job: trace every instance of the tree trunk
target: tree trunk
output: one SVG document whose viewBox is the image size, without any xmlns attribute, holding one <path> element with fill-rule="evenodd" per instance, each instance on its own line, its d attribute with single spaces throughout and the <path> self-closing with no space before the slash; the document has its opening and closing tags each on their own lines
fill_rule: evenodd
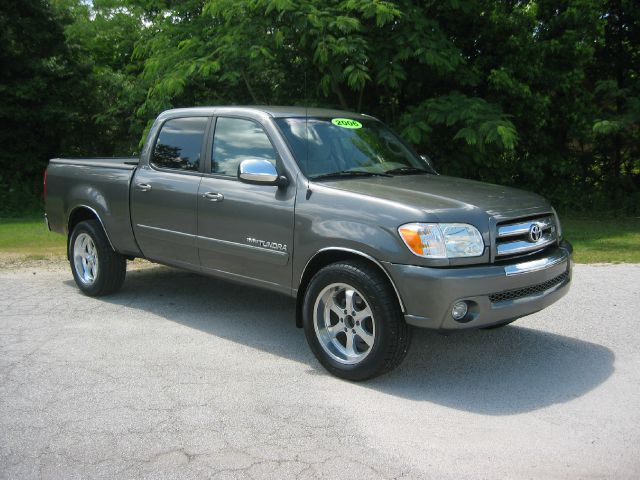
<svg viewBox="0 0 640 480">
<path fill-rule="evenodd" d="M 252 88 L 244 71 L 242 71 L 242 77 L 244 81 L 248 91 L 252 99 L 253 103 L 257 105 L 259 103 L 257 98 Z"/>
<path fill-rule="evenodd" d="M 342 109 L 347 110 L 349 109 L 346 101 L 339 84 L 336 80 L 336 76 L 335 68 L 331 68 L 331 80 L 332 88 L 337 96 L 340 103 Z"/>
<path fill-rule="evenodd" d="M 357 112 L 361 114 L 363 98 L 364 90 L 364 86 L 360 89 L 359 93 L 357 107 Z"/>
</svg>

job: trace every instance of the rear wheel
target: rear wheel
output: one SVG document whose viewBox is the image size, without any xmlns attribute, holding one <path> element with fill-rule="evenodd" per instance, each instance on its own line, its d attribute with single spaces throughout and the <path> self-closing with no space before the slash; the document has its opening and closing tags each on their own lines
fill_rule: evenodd
<svg viewBox="0 0 640 480">
<path fill-rule="evenodd" d="M 111 294 L 120 289 L 124 281 L 126 273 L 126 259 L 112 249 L 100 223 L 96 220 L 86 220 L 77 224 L 71 235 L 69 243 L 69 259 L 75 282 L 82 292 L 90 296 L 99 296 Z"/>
<path fill-rule="evenodd" d="M 303 323 L 307 340 L 313 352 L 323 366 L 336 376 L 350 380 L 365 380 L 385 373 L 396 367 L 405 358 L 410 342 L 410 328 L 405 322 L 396 297 L 387 280 L 377 269 L 362 261 L 351 261 L 332 264 L 319 271 L 312 279 L 306 292 L 303 309 Z"/>
</svg>

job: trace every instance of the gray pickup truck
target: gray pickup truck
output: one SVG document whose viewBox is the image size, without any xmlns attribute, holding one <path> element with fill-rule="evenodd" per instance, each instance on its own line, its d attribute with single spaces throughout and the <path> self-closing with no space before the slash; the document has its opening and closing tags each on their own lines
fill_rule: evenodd
<svg viewBox="0 0 640 480">
<path fill-rule="evenodd" d="M 369 116 L 342 111 L 288 107 L 205 107 L 165 111 L 154 122 L 139 158 L 52 159 L 45 174 L 46 218 L 49 229 L 67 235 L 70 266 L 79 290 L 92 297 L 117 292 L 125 279 L 126 261 L 136 257 L 283 293 L 297 300 L 296 325 L 304 328 L 310 348 L 324 367 L 337 376 L 359 381 L 385 373 L 400 363 L 407 353 L 413 326 L 443 331 L 499 327 L 553 304 L 568 291 L 572 271 L 571 245 L 563 239 L 558 215 L 544 197 L 520 190 L 437 174 L 427 157 L 421 156 L 381 122 Z"/>
</svg>

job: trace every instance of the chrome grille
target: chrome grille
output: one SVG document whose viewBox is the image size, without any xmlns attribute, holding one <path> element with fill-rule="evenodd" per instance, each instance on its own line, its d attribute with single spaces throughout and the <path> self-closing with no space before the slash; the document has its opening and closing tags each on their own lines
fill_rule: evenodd
<svg viewBox="0 0 640 480">
<path fill-rule="evenodd" d="M 546 215 L 539 217 L 513 221 L 508 223 L 498 224 L 497 228 L 496 243 L 496 257 L 500 259 L 505 257 L 534 252 L 542 249 L 552 244 L 557 242 L 557 231 L 553 215 Z M 532 232 L 538 234 L 537 238 Z"/>
<path fill-rule="evenodd" d="M 489 297 L 491 303 L 496 303 L 515 300 L 526 297 L 532 296 L 543 293 L 559 285 L 565 283 L 568 279 L 569 275 L 568 271 L 561 274 L 545 282 L 539 284 L 492 294 Z"/>
</svg>

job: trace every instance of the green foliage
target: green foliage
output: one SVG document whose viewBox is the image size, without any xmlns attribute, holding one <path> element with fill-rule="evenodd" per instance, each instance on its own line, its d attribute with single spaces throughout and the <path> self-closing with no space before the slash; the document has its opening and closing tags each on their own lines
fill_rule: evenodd
<svg viewBox="0 0 640 480">
<path fill-rule="evenodd" d="M 63 132 L 60 123 L 70 120 L 73 114 L 66 102 L 72 97 L 65 89 L 78 85 L 79 79 L 74 65 L 70 60 L 64 37 L 62 23 L 40 0 L 8 0 L 0 8 L 0 62 L 2 69 L 0 80 L 0 146 L 0 202 L 0 210 L 15 209 L 14 201 L 7 198 L 7 191 L 14 197 L 26 197 L 25 192 L 37 192 L 41 182 L 46 158 L 55 154 Z"/>
<path fill-rule="evenodd" d="M 586 210 L 593 207 L 637 211 L 640 201 L 640 6 L 631 0 L 539 0 L 531 2 L 368 0 L 76 0 L 10 0 L 0 7 L 0 61 L 9 67 L 0 82 L 0 116 L 4 124 L 0 162 L 4 173 L 0 186 L 18 192 L 38 192 L 45 163 L 50 156 L 131 154 L 137 149 L 153 118 L 165 108 L 211 104 L 301 104 L 335 107 L 375 114 L 397 129 L 422 152 L 430 154 L 441 172 L 523 187 L 547 195 L 560 207 Z"/>
<path fill-rule="evenodd" d="M 43 0 L 9 0 L 0 6 L 0 62 L 3 66 L 3 74 L 0 80 L 0 121 L 4 127 L 0 131 L 0 193 L 0 215 L 14 214 L 41 209 L 43 172 L 49 158 L 56 156 L 105 155 L 131 154 L 137 143 L 141 122 L 135 116 L 135 109 L 144 99 L 146 88 L 136 79 L 142 68 L 131 61 L 131 52 L 140 35 L 140 21 L 117 5 L 112 7 L 106 2 L 95 0 L 91 8 L 80 0 L 56 0 L 51 4 Z"/>
<path fill-rule="evenodd" d="M 42 194 L 35 182 L 24 181 L 16 181 L 16 179 L 9 177 L 0 176 L 0 217 L 12 217 L 28 215 L 33 215 L 43 211 L 44 204 Z"/>
<path fill-rule="evenodd" d="M 469 98 L 456 91 L 450 94 L 427 100 L 409 111 L 403 117 L 401 122 L 408 125 L 402 130 L 409 140 L 417 144 L 429 142 L 428 133 L 432 131 L 432 126 L 443 126 L 449 128 L 459 128 L 453 137 L 453 140 L 461 140 L 472 146 L 482 149 L 490 144 L 494 144 L 502 150 L 513 150 L 517 142 L 517 133 L 514 126 L 498 105 L 491 104 L 480 98 Z"/>
</svg>

